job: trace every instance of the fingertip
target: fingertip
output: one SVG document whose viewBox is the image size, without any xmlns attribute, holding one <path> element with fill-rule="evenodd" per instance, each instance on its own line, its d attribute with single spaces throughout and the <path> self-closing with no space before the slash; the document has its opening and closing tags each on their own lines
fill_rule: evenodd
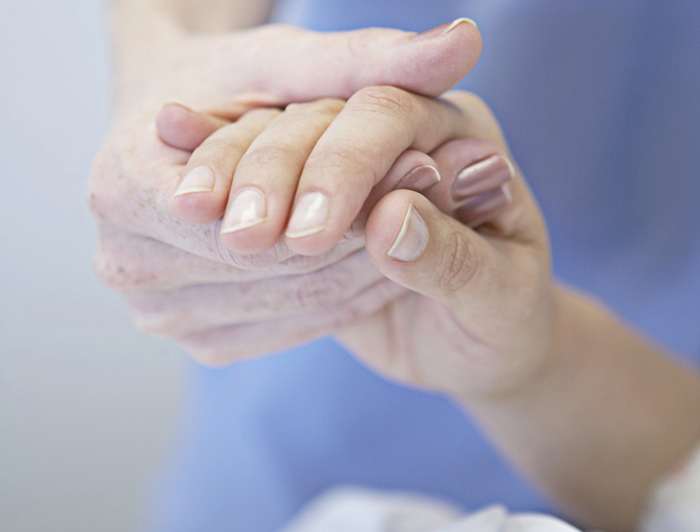
<svg viewBox="0 0 700 532">
<path fill-rule="evenodd" d="M 412 80 L 406 88 L 427 96 L 437 97 L 451 88 L 473 69 L 480 57 L 483 46 L 481 34 L 476 24 L 472 19 L 460 18 L 418 34 L 410 36 L 408 42 L 411 48 L 419 52 L 420 61 L 416 63 L 424 69 L 427 64 L 434 75 Z M 397 83 L 402 83 L 402 79 L 397 79 Z M 406 78 L 405 72 L 401 77 Z"/>
<path fill-rule="evenodd" d="M 209 115 L 198 113 L 178 102 L 169 101 L 164 104 L 155 117 L 156 130 L 161 140 L 168 145 L 174 148 L 191 151 L 198 147 L 208 136 L 227 123 L 223 120 Z"/>
</svg>

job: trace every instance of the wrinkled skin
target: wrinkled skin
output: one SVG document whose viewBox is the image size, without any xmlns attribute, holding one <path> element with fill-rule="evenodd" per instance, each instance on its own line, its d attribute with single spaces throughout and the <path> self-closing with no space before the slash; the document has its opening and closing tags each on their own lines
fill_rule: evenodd
<svg viewBox="0 0 700 532">
<path fill-rule="evenodd" d="M 439 212 L 455 212 L 449 191 L 454 178 L 469 160 L 469 154 L 449 143 L 430 147 L 444 180 L 424 197 L 412 191 L 393 191 L 379 199 L 367 221 L 367 252 L 362 237 L 342 242 L 326 253 L 307 256 L 295 254 L 281 241 L 265 252 L 241 256 L 220 245 L 219 222 L 198 225 L 182 222 L 167 210 L 190 151 L 169 146 L 157 136 L 154 121 L 165 99 L 174 97 L 225 121 L 234 120 L 252 108 L 325 97 L 366 98 L 365 105 L 396 100 L 392 87 L 371 87 L 378 84 L 396 85 L 431 96 L 445 91 L 472 67 L 479 50 L 474 46 L 471 55 L 457 53 L 477 41 L 470 26 L 437 44 L 429 40 L 407 45 L 407 34 L 390 30 L 374 30 L 321 36 L 293 28 L 274 26 L 237 35 L 188 41 L 173 61 L 154 73 L 144 95 L 130 97 L 94 164 L 88 188 L 88 201 L 100 228 L 96 268 L 105 285 L 125 295 L 134 324 L 149 334 L 173 338 L 204 364 L 218 365 L 284 348 L 339 331 L 341 340 L 366 363 L 391 378 L 461 396 L 503 393 L 530 378 L 543 365 L 550 336 L 550 293 L 547 239 L 539 213 L 520 175 L 514 177 L 511 205 L 477 232 Z M 385 256 L 401 225 L 408 201 L 416 207 L 431 228 L 430 248 L 415 264 L 403 264 Z M 467 93 L 456 93 L 449 98 L 464 116 L 464 126 L 457 136 L 487 139 L 508 153 L 495 120 L 481 101 Z M 322 79 L 309 77 L 326 63 L 342 64 L 344 73 Z M 183 139 L 179 146 L 193 148 L 218 127 L 208 123 L 196 137 Z M 385 55 L 369 65 L 361 58 L 373 49 L 385 50 Z M 417 65 L 434 70 L 432 77 L 416 70 L 413 53 L 430 60 Z M 338 59 L 338 54 L 364 66 L 354 71 Z M 304 67 L 289 58 L 312 57 Z M 173 130 L 168 143 L 177 145 L 178 130 Z M 390 105 L 389 112 L 409 112 L 398 105 Z"/>
</svg>

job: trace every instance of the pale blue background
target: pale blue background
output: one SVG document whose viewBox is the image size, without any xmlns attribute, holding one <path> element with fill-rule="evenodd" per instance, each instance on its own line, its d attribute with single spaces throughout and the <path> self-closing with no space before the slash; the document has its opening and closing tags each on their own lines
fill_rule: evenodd
<svg viewBox="0 0 700 532">
<path fill-rule="evenodd" d="M 96 231 L 86 206 L 84 189 L 92 158 L 101 144 L 109 120 L 110 72 L 105 2 L 93 0 L 0 0 L 0 532 L 123 532 L 133 528 L 177 415 L 183 356 L 174 346 L 146 338 L 131 327 L 120 299 L 99 284 L 91 267 Z"/>
</svg>

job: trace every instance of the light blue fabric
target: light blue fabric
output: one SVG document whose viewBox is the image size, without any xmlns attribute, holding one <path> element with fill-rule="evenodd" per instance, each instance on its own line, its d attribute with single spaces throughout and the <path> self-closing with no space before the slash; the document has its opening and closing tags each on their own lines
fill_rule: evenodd
<svg viewBox="0 0 700 532">
<path fill-rule="evenodd" d="M 276 19 L 324 31 L 381 25 L 420 31 L 463 15 L 477 19 L 485 41 L 483 60 L 460 86 L 477 92 L 492 105 L 502 122 L 516 158 L 528 178 L 547 217 L 551 233 L 556 275 L 598 296 L 648 334 L 679 352 L 688 361 L 700 362 L 700 109 L 700 3 L 692 1 L 556 1 L 496 0 L 466 1 L 432 0 L 290 0 L 279 7 Z M 450 499 L 468 510 L 499 501 L 516 510 L 551 510 L 543 498 L 507 467 L 464 415 L 443 398 L 410 390 L 384 381 L 358 364 L 330 339 L 303 348 L 222 370 L 208 370 L 191 364 L 189 406 L 181 434 L 145 528 L 150 531 L 274 531 L 311 496 L 334 484 L 354 483 L 382 488 L 419 490 Z"/>
</svg>

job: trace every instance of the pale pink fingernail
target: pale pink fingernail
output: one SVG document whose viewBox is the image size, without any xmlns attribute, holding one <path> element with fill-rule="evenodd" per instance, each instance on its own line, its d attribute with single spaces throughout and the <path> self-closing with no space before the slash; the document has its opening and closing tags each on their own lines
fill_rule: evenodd
<svg viewBox="0 0 700 532">
<path fill-rule="evenodd" d="M 441 178 L 439 171 L 433 165 L 423 165 L 415 168 L 410 171 L 403 177 L 399 181 L 394 188 L 399 189 L 409 189 L 421 192 L 431 187 L 440 182 Z"/>
<path fill-rule="evenodd" d="M 226 234 L 242 230 L 264 222 L 266 219 L 266 207 L 265 196 L 259 189 L 253 188 L 245 188 L 238 193 L 230 206 L 222 222 L 221 234 Z"/>
<path fill-rule="evenodd" d="M 400 232 L 393 244 L 387 253 L 388 256 L 396 260 L 407 262 L 413 261 L 420 257 L 426 249 L 429 239 L 429 232 L 425 222 L 412 204 L 409 204 Z"/>
<path fill-rule="evenodd" d="M 322 231 L 325 227 L 327 223 L 329 214 L 328 200 L 324 194 L 320 192 L 312 192 L 303 196 L 296 202 L 291 219 L 289 221 L 285 235 L 290 238 L 299 238 L 311 235 Z"/>
<path fill-rule="evenodd" d="M 453 201 L 458 203 L 470 197 L 477 196 L 486 192 L 493 190 L 507 182 L 514 177 L 514 169 L 510 161 L 506 158 L 500 155 L 495 155 L 485 159 L 474 163 L 464 169 L 458 174 L 451 191 Z"/>
<path fill-rule="evenodd" d="M 190 171 L 182 180 L 175 192 L 174 197 L 186 194 L 205 192 L 212 192 L 214 188 L 215 178 L 213 171 L 208 166 L 199 166 Z"/>
<path fill-rule="evenodd" d="M 444 36 L 453 30 L 453 29 L 462 24 L 469 24 L 475 27 L 477 27 L 476 23 L 472 19 L 466 18 L 458 18 L 452 22 L 441 25 L 418 34 L 411 38 L 412 41 L 420 41 L 427 40 Z"/>
<path fill-rule="evenodd" d="M 473 199 L 460 208 L 457 212 L 457 218 L 463 223 L 471 227 L 475 227 L 485 222 L 497 213 L 513 200 L 512 194 L 510 188 L 510 184 L 506 183 L 498 188 L 485 193 Z"/>
</svg>

